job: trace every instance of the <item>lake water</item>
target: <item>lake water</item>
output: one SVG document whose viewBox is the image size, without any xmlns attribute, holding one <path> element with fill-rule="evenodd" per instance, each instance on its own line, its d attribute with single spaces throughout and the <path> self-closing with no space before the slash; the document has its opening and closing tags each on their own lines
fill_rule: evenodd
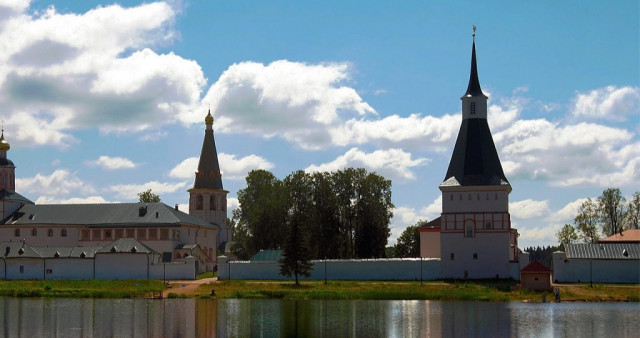
<svg viewBox="0 0 640 338">
<path fill-rule="evenodd" d="M 497 303 L 469 302 L 409 301 L 320 301 L 167 299 L 163 300 L 123 299 L 116 300 L 92 299 L 50 299 L 0 298 L 0 311 L 4 319 L 0 324 L 0 336 L 5 337 L 253 337 L 406 337 L 504 337 L 511 336 L 534 337 L 637 337 L 640 330 L 640 303 Z"/>
</svg>

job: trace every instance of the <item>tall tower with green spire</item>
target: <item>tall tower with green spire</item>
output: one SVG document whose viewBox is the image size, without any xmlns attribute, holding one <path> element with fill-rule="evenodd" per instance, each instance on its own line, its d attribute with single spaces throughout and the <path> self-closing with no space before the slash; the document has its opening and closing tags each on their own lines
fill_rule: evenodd
<svg viewBox="0 0 640 338">
<path fill-rule="evenodd" d="M 195 174 L 195 179 L 193 188 L 188 190 L 190 194 L 189 205 L 189 214 L 197 217 L 207 222 L 217 226 L 219 228 L 217 242 L 218 248 L 224 251 L 223 245 L 232 240 L 232 235 L 227 225 L 227 197 L 228 191 L 224 190 L 221 176 L 222 176 L 218 160 L 213 128 L 214 119 L 209 110 L 205 120 L 205 133 L 198 168 Z"/>
<path fill-rule="evenodd" d="M 481 90 L 477 69 L 474 26 L 470 76 L 467 90 L 461 98 L 462 104 L 462 122 L 445 178 L 439 187 L 442 193 L 441 236 L 441 278 L 511 278 L 511 266 L 517 259 L 517 231 L 511 228 L 509 209 L 509 194 L 512 189 L 504 173 L 487 121 L 487 97 Z"/>
</svg>

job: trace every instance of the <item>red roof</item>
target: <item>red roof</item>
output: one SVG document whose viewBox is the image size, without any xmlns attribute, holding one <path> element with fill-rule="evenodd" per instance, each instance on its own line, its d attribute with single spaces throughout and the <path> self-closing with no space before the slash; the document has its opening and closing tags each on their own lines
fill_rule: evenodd
<svg viewBox="0 0 640 338">
<path fill-rule="evenodd" d="M 537 261 L 533 261 L 522 269 L 521 272 L 551 272 L 551 270 L 543 265 Z"/>
<path fill-rule="evenodd" d="M 640 242 L 640 229 L 629 229 L 616 234 L 600 240 L 600 242 Z"/>
<path fill-rule="evenodd" d="M 441 217 L 439 217 L 419 227 L 418 230 L 420 232 L 439 232 L 441 229 Z"/>
</svg>

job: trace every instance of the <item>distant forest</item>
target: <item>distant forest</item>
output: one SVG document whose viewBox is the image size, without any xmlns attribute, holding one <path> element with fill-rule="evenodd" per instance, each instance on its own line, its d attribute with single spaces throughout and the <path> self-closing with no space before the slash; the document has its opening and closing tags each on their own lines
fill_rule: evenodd
<svg viewBox="0 0 640 338">
<path fill-rule="evenodd" d="M 539 247 L 529 247 L 525 248 L 524 252 L 528 252 L 530 255 L 530 262 L 537 261 L 541 263 L 541 264 L 550 269 L 553 270 L 552 263 L 552 253 L 556 251 L 562 251 L 563 249 L 559 246 L 553 246 L 543 247 L 537 246 Z"/>
</svg>

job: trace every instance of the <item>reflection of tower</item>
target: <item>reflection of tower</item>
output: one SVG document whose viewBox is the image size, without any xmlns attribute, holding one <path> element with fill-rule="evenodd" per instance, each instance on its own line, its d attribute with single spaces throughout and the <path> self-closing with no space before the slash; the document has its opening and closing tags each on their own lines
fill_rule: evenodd
<svg viewBox="0 0 640 338">
<path fill-rule="evenodd" d="M 190 194 L 189 205 L 189 214 L 200 218 L 219 227 L 217 243 L 218 247 L 224 251 L 224 248 L 220 248 L 221 245 L 232 240 L 230 231 L 227 226 L 227 191 L 223 189 L 221 174 L 214 137 L 213 126 L 214 119 L 209 111 L 205 119 L 206 129 L 198 167 L 193 188 L 188 190 Z"/>
<path fill-rule="evenodd" d="M 516 230 L 511 228 L 508 206 L 508 198 L 511 187 L 504 174 L 487 121 L 487 97 L 482 91 L 478 80 L 474 34 L 470 77 L 467 90 L 462 99 L 462 122 L 445 179 L 439 187 L 442 192 L 441 241 L 442 278 L 506 278 L 510 276 L 509 262 L 517 260 L 515 240 L 517 236 Z"/>
<path fill-rule="evenodd" d="M 15 167 L 12 161 L 7 158 L 7 153 L 10 147 L 9 143 L 4 139 L 4 130 L 3 128 L 0 137 L 0 190 L 15 191 Z"/>
</svg>

